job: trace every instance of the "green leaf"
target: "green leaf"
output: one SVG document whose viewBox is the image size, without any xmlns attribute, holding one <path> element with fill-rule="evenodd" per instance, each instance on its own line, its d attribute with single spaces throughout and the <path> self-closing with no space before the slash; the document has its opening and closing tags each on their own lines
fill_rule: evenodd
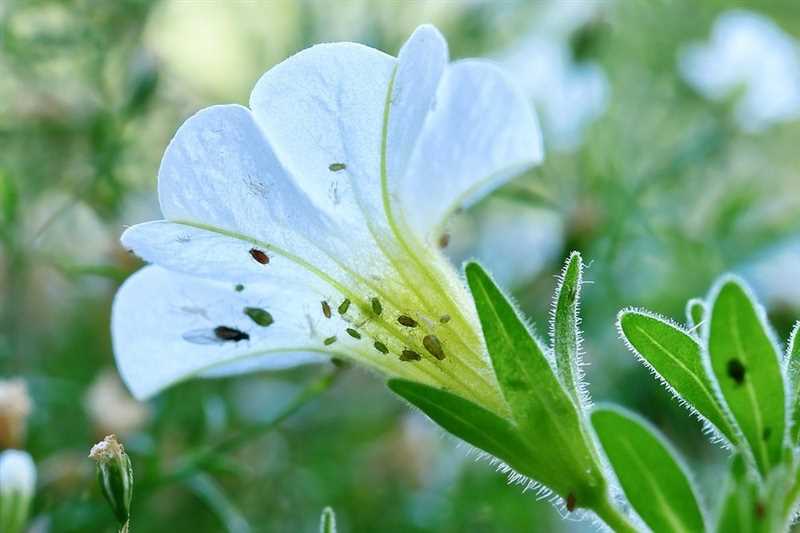
<svg viewBox="0 0 800 533">
<path fill-rule="evenodd" d="M 390 379 L 387 384 L 391 390 L 418 408 L 440 426 L 452 434 L 500 459 L 516 469 L 521 469 L 527 462 L 531 453 L 527 445 L 520 436 L 517 429 L 513 424 L 476 404 L 452 393 L 423 384 L 401 379 Z"/>
<path fill-rule="evenodd" d="M 705 322 L 707 310 L 705 302 L 701 299 L 697 298 L 693 298 L 688 301 L 686 307 L 686 313 L 687 327 L 690 333 L 699 336 L 699 331 Z"/>
<path fill-rule="evenodd" d="M 590 507 L 598 497 L 605 495 L 605 482 L 596 452 L 579 410 L 557 378 L 542 349 L 510 302 L 478 263 L 468 263 L 465 270 L 496 377 L 514 419 L 527 439 L 534 459 L 523 473 L 546 485 L 578 507 Z"/>
<path fill-rule="evenodd" d="M 778 350 L 772 340 L 761 308 L 751 298 L 748 292 L 738 280 L 726 277 L 719 285 L 711 300 L 710 323 L 708 329 L 708 348 L 711 365 L 723 397 L 734 416 L 752 452 L 757 465 L 762 474 L 766 474 L 772 466 L 781 462 L 785 425 L 785 406 L 784 385 L 780 367 Z"/>
<path fill-rule="evenodd" d="M 631 350 L 651 369 L 678 398 L 715 427 L 730 442 L 736 442 L 735 435 L 724 406 L 719 402 L 714 392 L 712 383 L 703 364 L 701 346 L 695 338 L 675 325 L 662 318 L 648 312 L 633 310 L 625 310 L 620 313 L 618 320 L 619 331 Z"/>
<path fill-rule="evenodd" d="M 336 533 L 337 531 L 335 513 L 331 507 L 327 507 L 323 509 L 320 519 L 319 533 Z"/>
<path fill-rule="evenodd" d="M 617 407 L 604 407 L 595 410 L 591 416 L 592 423 L 608 458 L 630 503 L 643 520 L 655 533 L 698 532 L 705 531 L 704 518 L 693 487 L 684 468 L 671 448 L 653 427 L 640 418 Z"/>
<path fill-rule="evenodd" d="M 580 335 L 578 327 L 578 306 L 581 287 L 583 266 L 581 255 L 577 252 L 572 252 L 562 271 L 560 281 L 555 293 L 553 318 L 551 328 L 552 343 L 558 377 L 565 388 L 578 405 L 581 400 L 581 374 L 579 356 L 579 349 Z"/>
<path fill-rule="evenodd" d="M 791 442 L 795 445 L 800 444 L 800 342 L 798 339 L 798 333 L 800 330 L 800 322 L 797 322 L 794 326 L 790 335 L 786 355 L 786 364 L 791 396 L 790 401 L 790 407 L 792 415 Z"/>
</svg>

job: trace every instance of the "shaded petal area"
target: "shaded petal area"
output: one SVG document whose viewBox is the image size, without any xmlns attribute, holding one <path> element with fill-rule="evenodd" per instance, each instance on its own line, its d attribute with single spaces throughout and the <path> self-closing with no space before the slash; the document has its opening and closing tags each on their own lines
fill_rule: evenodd
<svg viewBox="0 0 800 533">
<path fill-rule="evenodd" d="M 294 286 L 281 287 L 261 284 L 246 285 L 238 292 L 233 284 L 211 281 L 172 272 L 157 266 L 147 266 L 131 276 L 121 287 L 114 301 L 112 312 L 112 336 L 117 364 L 122 377 L 136 398 L 145 398 L 175 383 L 197 375 L 217 375 L 247 370 L 278 368 L 321 360 L 328 349 L 322 342 L 333 333 L 338 321 L 325 319 L 319 313 L 320 294 Z M 267 326 L 263 315 L 245 312 L 248 308 L 262 310 L 270 315 L 272 322 Z M 219 327 L 228 328 L 221 339 L 214 331 Z M 257 316 L 261 324 L 249 315 Z"/>
<path fill-rule="evenodd" d="M 476 60 L 464 60 L 452 64 L 446 70 L 437 91 L 435 108 L 428 117 L 415 149 L 404 179 L 396 184 L 398 201 L 406 222 L 419 235 L 431 242 L 436 239 L 439 227 L 446 216 L 455 209 L 468 205 L 528 167 L 541 161 L 543 154 L 541 135 L 535 115 L 526 100 L 498 68 L 487 62 Z"/>
<path fill-rule="evenodd" d="M 372 242 L 369 224 L 371 219 L 382 212 L 380 180 L 382 138 L 387 94 L 397 62 L 395 58 L 374 49 L 354 43 L 319 44 L 298 53 L 266 72 L 255 86 L 250 98 L 250 106 L 257 121 L 272 143 L 280 159 L 316 206 L 340 225 L 352 239 L 360 243 Z"/>
</svg>

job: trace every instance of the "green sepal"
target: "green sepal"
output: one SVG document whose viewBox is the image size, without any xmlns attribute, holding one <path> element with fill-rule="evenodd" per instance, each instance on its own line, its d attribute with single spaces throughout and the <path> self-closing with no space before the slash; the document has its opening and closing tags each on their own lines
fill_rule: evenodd
<svg viewBox="0 0 800 533">
<path fill-rule="evenodd" d="M 789 406 L 792 414 L 791 443 L 796 447 L 800 442 L 800 339 L 797 338 L 800 334 L 800 322 L 797 322 L 792 329 L 789 339 L 785 356 L 790 398 Z"/>
<path fill-rule="evenodd" d="M 472 262 L 465 266 L 466 276 L 481 324 L 486 345 L 498 383 L 511 412 L 512 417 L 531 449 L 535 461 L 528 461 L 528 467 L 523 473 L 549 487 L 576 507 L 590 507 L 605 496 L 606 484 L 597 454 L 579 408 L 557 378 L 539 343 L 532 335 L 512 304 L 479 264 Z"/>
<path fill-rule="evenodd" d="M 441 427 L 470 444 L 496 457 L 518 471 L 525 470 L 532 453 L 513 424 L 480 406 L 466 399 L 446 391 L 423 384 L 401 379 L 390 379 L 387 384 L 391 390 L 418 408 Z"/>
<path fill-rule="evenodd" d="M 579 316 L 578 309 L 582 279 L 583 265 L 581 255 L 577 252 L 572 252 L 564 266 L 554 298 L 554 310 L 551 331 L 553 352 L 555 357 L 556 369 L 558 377 L 564 387 L 576 403 L 581 403 L 582 386 L 579 353 L 580 333 L 578 327 Z"/>
<path fill-rule="evenodd" d="M 331 507 L 325 507 L 321 513 L 319 531 L 321 533 L 337 533 L 336 520 L 335 513 Z"/>
</svg>

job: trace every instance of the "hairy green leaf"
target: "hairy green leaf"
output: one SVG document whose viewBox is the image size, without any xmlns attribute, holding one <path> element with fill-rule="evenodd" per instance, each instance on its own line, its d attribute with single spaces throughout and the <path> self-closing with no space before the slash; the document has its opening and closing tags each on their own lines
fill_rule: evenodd
<svg viewBox="0 0 800 533">
<path fill-rule="evenodd" d="M 323 509 L 320 519 L 319 533 L 336 533 L 337 531 L 335 513 L 331 507 L 327 507 Z"/>
<path fill-rule="evenodd" d="M 790 407 L 792 415 L 791 442 L 796 445 L 800 443 L 800 341 L 798 337 L 800 329 L 800 322 L 797 322 L 793 328 L 790 335 L 785 358 L 791 396 L 790 403 Z"/>
<path fill-rule="evenodd" d="M 701 532 L 705 530 L 704 518 L 693 487 L 683 466 L 676 457 L 674 452 L 654 428 L 640 418 L 617 407 L 604 407 L 595 410 L 591 416 L 592 423 L 613 468 L 631 505 L 651 529 L 656 533 Z"/>
<path fill-rule="evenodd" d="M 591 506 L 591 500 L 605 494 L 605 483 L 596 453 L 578 408 L 561 385 L 537 341 L 531 334 L 513 306 L 480 265 L 470 262 L 466 267 L 466 275 L 481 324 L 486 344 L 498 382 L 514 419 L 527 439 L 537 461 L 523 473 L 545 484 L 578 507 Z"/>
<path fill-rule="evenodd" d="M 701 299 L 697 298 L 693 298 L 688 301 L 686 307 L 686 317 L 688 330 L 696 336 L 700 336 L 700 330 L 705 323 L 707 310 L 705 302 Z"/>
<path fill-rule="evenodd" d="M 701 346 L 695 338 L 678 327 L 655 315 L 643 311 L 627 310 L 620 313 L 618 321 L 619 330 L 633 352 L 663 380 L 673 393 L 715 427 L 726 438 L 733 443 L 735 435 L 724 407 L 718 400 L 714 392 L 712 383 L 703 364 Z"/>
<path fill-rule="evenodd" d="M 580 403 L 581 385 L 581 372 L 579 364 L 579 352 L 578 307 L 582 278 L 582 258 L 578 252 L 573 252 L 565 264 L 558 287 L 555 294 L 554 311 L 551 330 L 553 351 L 555 355 L 556 369 L 561 383 L 576 403 Z"/>
<path fill-rule="evenodd" d="M 770 336 L 767 324 L 760 307 L 754 302 L 740 281 L 728 277 L 720 283 L 711 301 L 710 321 L 708 329 L 708 348 L 711 365 L 723 397 L 734 416 L 751 450 L 756 463 L 762 474 L 766 474 L 772 466 L 780 463 L 785 429 L 785 405 L 784 386 L 777 349 Z"/>
<path fill-rule="evenodd" d="M 530 458 L 531 452 L 513 424 L 478 405 L 461 397 L 440 389 L 419 383 L 400 379 L 390 379 L 387 386 L 394 392 L 418 408 L 434 421 L 450 433 L 502 460 L 516 469 L 522 468 Z"/>
</svg>

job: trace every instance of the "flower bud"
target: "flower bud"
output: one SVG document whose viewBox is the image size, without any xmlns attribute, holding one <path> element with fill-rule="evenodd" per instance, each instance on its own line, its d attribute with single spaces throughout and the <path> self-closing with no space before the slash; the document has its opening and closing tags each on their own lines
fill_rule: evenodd
<svg viewBox="0 0 800 533">
<path fill-rule="evenodd" d="M 89 457 L 97 463 L 98 482 L 105 497 L 122 527 L 126 530 L 130 515 L 130 508 L 133 491 L 133 471 L 129 456 L 125 453 L 123 445 L 113 435 L 108 435 L 102 441 L 92 447 Z"/>
<path fill-rule="evenodd" d="M 16 450 L 8 450 L 0 453 L 0 531 L 4 533 L 21 533 L 28 522 L 31 502 L 35 491 L 36 475 L 36 470 L 33 460 L 27 452 Z"/>
<path fill-rule="evenodd" d="M 31 403 L 25 382 L 20 379 L 0 380 L 0 449 L 7 448 L 17 448 L 22 447 L 25 435 L 26 421 L 31 409 Z"/>
</svg>

